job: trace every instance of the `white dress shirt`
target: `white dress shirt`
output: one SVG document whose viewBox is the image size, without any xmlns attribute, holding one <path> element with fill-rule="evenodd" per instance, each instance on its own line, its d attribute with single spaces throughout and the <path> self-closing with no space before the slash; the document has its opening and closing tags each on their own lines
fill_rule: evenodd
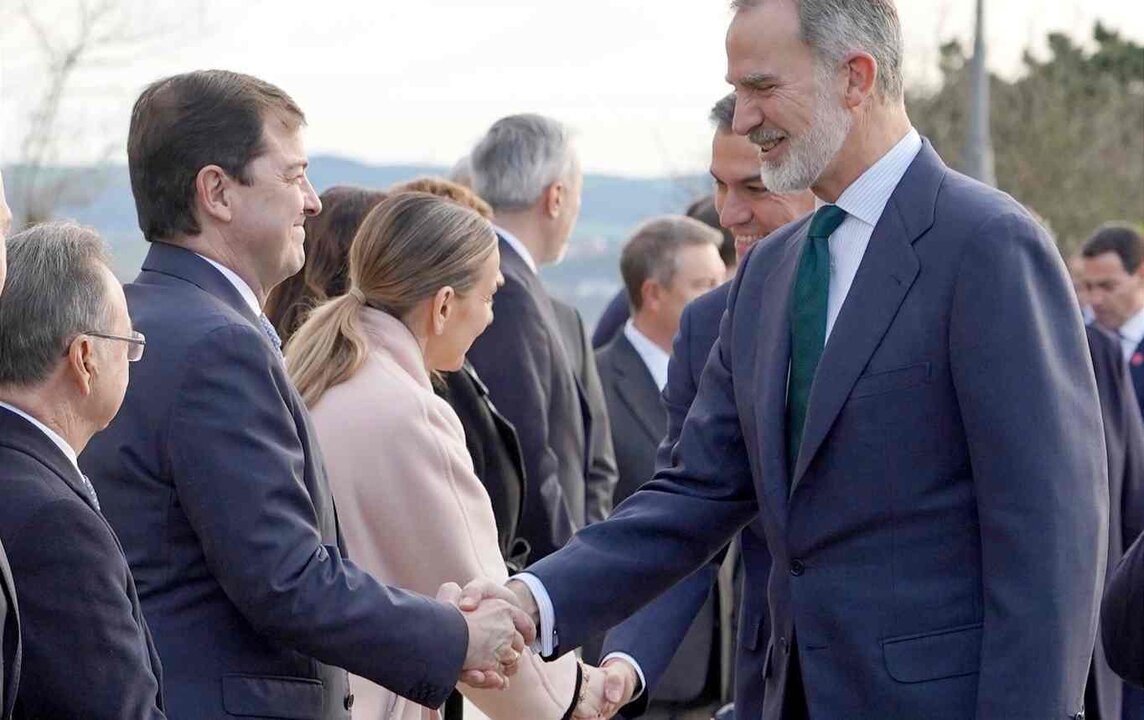
<svg viewBox="0 0 1144 720">
<path fill-rule="evenodd" d="M 1122 325 L 1117 332 L 1124 359 L 1128 362 L 1144 339 L 1144 308 Z"/>
<path fill-rule="evenodd" d="M 195 253 L 201 258 L 209 263 L 214 267 L 235 287 L 257 317 L 261 316 L 263 312 L 256 295 L 252 288 L 236 273 L 229 268 L 211 259 L 200 254 Z"/>
<path fill-rule="evenodd" d="M 95 503 L 98 510 L 98 499 L 93 486 L 79 468 L 77 454 L 73 447 L 61 436 L 48 426 L 24 411 L 8 403 L 0 402 L 0 408 L 4 408 L 26 420 L 41 431 L 45 435 L 58 447 L 75 469 L 85 488 Z"/>
<path fill-rule="evenodd" d="M 623 330 L 625 337 L 632 345 L 643 361 L 657 387 L 662 393 L 667 383 L 670 355 L 635 327 L 633 320 L 629 319 L 626 323 Z"/>
<path fill-rule="evenodd" d="M 876 225 L 880 219 L 891 196 L 922 147 L 922 141 L 916 130 L 912 128 L 901 140 L 853 182 L 839 197 L 836 204 L 847 213 L 847 217 L 829 238 L 830 268 L 826 337 L 828 338 L 851 287 Z M 549 658 L 558 642 L 553 606 L 549 595 L 539 579 L 529 573 L 521 573 L 512 577 L 526 584 L 536 600 L 541 620 L 537 642 L 532 649 Z M 632 661 L 643 685 L 643 671 Z"/>
<path fill-rule="evenodd" d="M 538 274 L 538 267 L 530 252 L 520 239 L 505 229 L 494 225 L 494 229 L 505 241 L 524 261 L 534 274 Z"/>
<path fill-rule="evenodd" d="M 892 194 L 922 147 L 922 141 L 917 131 L 912 128 L 901 140 L 858 178 L 839 197 L 835 204 L 848 214 L 829 239 L 830 263 L 826 337 L 829 337 L 844 302 L 849 292 L 874 230 Z"/>
</svg>

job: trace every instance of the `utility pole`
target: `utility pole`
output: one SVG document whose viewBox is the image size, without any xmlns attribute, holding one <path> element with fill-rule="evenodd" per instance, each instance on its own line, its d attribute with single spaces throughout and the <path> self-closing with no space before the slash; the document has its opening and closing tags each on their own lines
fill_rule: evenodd
<svg viewBox="0 0 1144 720">
<path fill-rule="evenodd" d="M 986 46 L 984 22 L 984 8 L 985 0 L 976 0 L 976 14 L 974 50 L 970 71 L 970 118 L 963 163 L 965 171 L 969 176 L 992 186 L 996 186 L 996 180 L 990 128 L 990 95 L 989 76 L 986 61 Z"/>
</svg>

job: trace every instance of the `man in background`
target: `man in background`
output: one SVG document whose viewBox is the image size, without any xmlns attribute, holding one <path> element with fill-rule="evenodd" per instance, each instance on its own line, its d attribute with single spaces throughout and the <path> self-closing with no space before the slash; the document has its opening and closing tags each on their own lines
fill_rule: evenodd
<svg viewBox="0 0 1144 720">
<path fill-rule="evenodd" d="M 769 191 L 761 180 L 757 146 L 732 131 L 736 97 L 732 93 L 716 102 L 709 117 L 714 125 L 710 171 L 715 188 L 714 201 L 720 222 L 732 235 L 739 260 L 762 238 L 813 210 L 815 201 L 811 191 L 783 194 Z M 701 624 L 712 586 L 719 575 L 722 554 L 608 633 L 604 652 L 614 658 L 610 663 L 627 662 L 652 693 L 663 684 L 671 683 L 684 662 L 682 649 Z M 668 369 L 668 380 L 662 397 L 667 414 L 667 434 L 658 450 L 657 467 L 670 466 L 671 454 L 697 390 L 703 369 L 717 337 L 720 319 L 726 307 L 731 283 L 726 283 L 692 302 L 684 309 Z M 728 665 L 736 658 L 734 696 L 742 717 L 760 717 L 763 699 L 752 679 L 760 675 L 770 634 L 764 595 L 743 595 L 736 628 L 724 628 L 724 634 L 736 633 L 738 648 L 724 648 L 721 660 Z M 771 564 L 761 523 L 755 522 L 740 534 L 742 572 L 753 583 L 765 585 Z M 626 717 L 639 717 L 648 705 L 649 693 L 647 689 L 623 709 Z M 725 666 L 720 685 L 729 684 L 731 673 Z M 734 597 L 721 598 L 720 606 L 735 602 Z M 721 622 L 731 624 L 729 614 L 721 613 Z M 719 586 L 725 596 L 729 594 L 721 580 Z"/>
<path fill-rule="evenodd" d="M 163 719 L 162 673 L 126 558 L 111 527 L 102 516 L 98 496 L 75 460 L 94 434 L 102 430 L 118 411 L 128 384 L 128 362 L 141 358 L 145 339 L 133 330 L 122 288 L 109 267 L 102 241 L 93 231 L 70 224 L 42 224 L 10 239 L 10 276 L 0 301 L 0 477 L 5 499 L 0 505 L 0 536 L 7 547 L 20 602 L 23 637 L 22 679 L 14 701 L 17 718 L 80 717 L 96 720 Z"/>
<path fill-rule="evenodd" d="M 526 477 L 526 499 L 520 534 L 530 545 L 533 560 L 544 557 L 565 544 L 586 522 L 586 479 L 588 475 L 588 443 L 592 433 L 584 399 L 550 299 L 538 275 L 539 267 L 562 259 L 580 211 L 582 172 L 568 132 L 560 122 L 538 115 L 514 115 L 497 120 L 469 155 L 474 191 L 493 207 L 505 285 L 497 292 L 493 324 L 475 341 L 467 356 L 489 389 L 490 399 L 516 428 L 523 452 Z"/>
<path fill-rule="evenodd" d="M 1136 228 L 1125 224 L 1109 224 L 1101 227 L 1087 240 L 1082 249 L 1084 284 L 1096 323 L 1119 338 L 1121 351 L 1128 366 L 1138 401 L 1144 410 L 1144 238 Z"/>
</svg>

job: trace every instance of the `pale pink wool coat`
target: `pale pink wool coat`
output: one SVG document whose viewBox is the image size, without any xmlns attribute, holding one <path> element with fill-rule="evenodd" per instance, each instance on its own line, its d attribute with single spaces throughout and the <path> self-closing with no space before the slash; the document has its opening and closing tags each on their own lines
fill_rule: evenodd
<svg viewBox="0 0 1144 720">
<path fill-rule="evenodd" d="M 362 308 L 359 317 L 371 349 L 367 362 L 350 379 L 328 390 L 311 410 L 350 559 L 383 582 L 434 597 L 440 585 L 449 581 L 463 585 L 475 577 L 487 577 L 502 582 L 508 578 L 498 546 L 494 516 L 488 494 L 474 473 L 460 421 L 450 406 L 434 394 L 418 341 L 399 320 L 373 308 Z M 460 686 L 467 698 L 492 720 L 559 720 L 571 704 L 577 670 L 571 653 L 551 664 L 528 652 L 507 691 L 478 691 Z M 351 677 L 355 720 L 437 720 L 440 715 L 358 677 Z"/>
</svg>

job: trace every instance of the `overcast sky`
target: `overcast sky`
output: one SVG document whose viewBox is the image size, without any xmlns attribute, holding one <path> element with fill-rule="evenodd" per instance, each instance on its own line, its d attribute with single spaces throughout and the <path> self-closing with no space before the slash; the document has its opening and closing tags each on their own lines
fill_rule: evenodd
<svg viewBox="0 0 1144 720">
<path fill-rule="evenodd" d="M 310 119 L 306 139 L 311 153 L 332 153 L 365 161 L 453 163 L 497 116 L 531 110 L 559 117 L 574 127 L 587 170 L 649 177 L 704 169 L 710 140 L 706 111 L 725 92 L 723 36 L 730 17 L 727 0 L 409 0 L 201 0 L 188 11 L 186 0 L 146 0 L 146 7 L 161 7 L 161 21 L 178 25 L 158 44 L 136 50 L 130 59 L 82 72 L 71 91 L 65 128 L 69 139 L 65 159 L 82 161 L 106 154 L 120 160 L 131 101 L 145 82 L 169 73 L 215 66 L 253 73 L 282 86 L 301 104 Z M 1084 41 L 1098 19 L 1139 41 L 1144 39 L 1144 17 L 1139 0 L 990 0 L 987 34 L 993 70 L 1012 76 L 1026 46 L 1042 53 L 1044 36 L 1061 29 Z M 27 28 L 14 21 L 13 0 L 0 0 L 0 161 L 12 162 L 26 124 L 28 100 L 44 77 Z M 933 82 L 939 42 L 955 36 L 968 39 L 973 10 L 972 0 L 899 0 L 907 46 L 906 73 L 910 83 Z M 67 7 L 77 0 L 35 0 L 34 7 Z M 66 32 L 68 11 L 50 21 L 55 32 Z"/>
</svg>

